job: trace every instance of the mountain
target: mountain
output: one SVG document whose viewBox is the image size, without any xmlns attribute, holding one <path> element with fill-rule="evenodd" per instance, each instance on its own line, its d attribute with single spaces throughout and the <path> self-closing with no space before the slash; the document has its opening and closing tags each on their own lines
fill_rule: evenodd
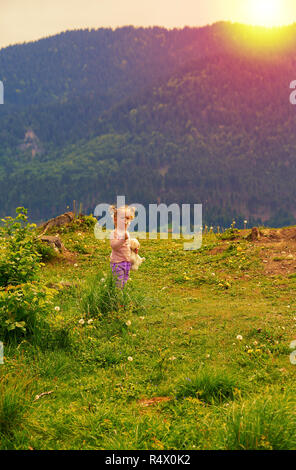
<svg viewBox="0 0 296 470">
<path fill-rule="evenodd" d="M 289 103 L 289 84 L 295 77 L 294 47 L 296 42 L 296 26 L 270 30 L 226 23 L 218 23 L 209 27 L 167 30 L 163 28 L 125 28 L 72 31 L 31 43 L 7 47 L 0 51 L 0 77 L 5 87 L 5 104 L 0 107 L 0 210 L 2 215 L 11 214 L 17 205 L 28 207 L 32 218 L 40 220 L 64 211 L 75 200 L 81 202 L 87 211 L 93 211 L 98 202 L 113 202 L 117 194 L 125 194 L 129 202 L 203 203 L 205 223 L 228 225 L 235 216 L 240 223 L 244 218 L 257 223 L 280 225 L 295 223 L 296 217 L 294 186 L 296 171 L 296 108 Z"/>
</svg>

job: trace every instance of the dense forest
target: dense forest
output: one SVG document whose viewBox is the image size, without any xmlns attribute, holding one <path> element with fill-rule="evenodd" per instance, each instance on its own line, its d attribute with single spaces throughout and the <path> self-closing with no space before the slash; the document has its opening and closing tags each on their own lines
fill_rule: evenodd
<svg viewBox="0 0 296 470">
<path fill-rule="evenodd" d="M 209 27 L 176 29 L 123 27 L 117 29 L 81 30 L 71 31 L 30 43 L 16 45 L 0 50 L 0 76 L 5 88 L 5 103 L 0 109 L 0 215 L 12 214 L 16 206 L 26 206 L 34 220 L 41 220 L 65 211 L 75 199 L 90 213 L 99 202 L 113 202 L 117 194 L 125 194 L 129 203 L 203 203 L 204 223 L 227 226 L 235 217 L 238 223 L 247 218 L 249 222 L 278 226 L 296 223 L 296 199 L 294 188 L 296 173 L 296 108 L 289 103 L 289 83 L 296 78 L 296 62 L 293 51 L 296 44 L 296 26 L 268 30 L 227 23 L 218 23 Z"/>
</svg>

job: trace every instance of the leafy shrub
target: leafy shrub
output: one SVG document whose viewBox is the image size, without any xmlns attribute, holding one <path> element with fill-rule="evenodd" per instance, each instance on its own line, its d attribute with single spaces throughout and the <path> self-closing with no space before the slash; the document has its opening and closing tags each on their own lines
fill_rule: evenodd
<svg viewBox="0 0 296 470">
<path fill-rule="evenodd" d="M 77 217 L 75 217 L 73 221 L 69 224 L 65 226 L 59 227 L 61 228 L 54 227 L 55 232 L 65 232 L 63 233 L 71 232 L 75 232 L 81 230 L 85 230 L 94 227 L 97 222 L 97 219 L 91 215 L 85 216 L 87 215 L 80 215 Z"/>
<path fill-rule="evenodd" d="M 56 257 L 56 253 L 54 249 L 48 244 L 47 243 L 43 243 L 39 240 L 37 240 L 35 244 L 35 247 L 37 252 L 40 256 L 41 261 L 44 262 L 49 261 L 54 258 Z"/>
<path fill-rule="evenodd" d="M 239 230 L 235 228 L 230 228 L 226 230 L 223 233 L 218 235 L 219 238 L 223 240 L 233 240 L 237 238 L 239 234 Z"/>
<path fill-rule="evenodd" d="M 0 286 L 16 285 L 36 279 L 40 266 L 40 261 L 41 255 L 36 251 L 35 240 L 36 235 L 35 231 L 36 225 L 28 223 L 27 210 L 22 207 L 16 208 L 17 218 L 8 217 L 1 219 L 4 225 L 0 229 L 1 248 L 0 251 Z"/>
<path fill-rule="evenodd" d="M 29 337 L 41 330 L 45 323 L 45 317 L 51 305 L 51 298 L 54 292 L 47 288 L 34 283 L 27 283 L 15 286 L 9 286 L 6 288 L 0 288 L 0 332 L 1 336 L 4 340 L 17 339 L 24 336 Z"/>
</svg>

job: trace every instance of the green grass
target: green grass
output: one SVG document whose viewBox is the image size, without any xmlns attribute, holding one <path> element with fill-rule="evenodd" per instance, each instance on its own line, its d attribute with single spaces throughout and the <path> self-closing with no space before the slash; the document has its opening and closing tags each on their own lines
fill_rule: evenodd
<svg viewBox="0 0 296 470">
<path fill-rule="evenodd" d="M 5 362 L 0 367 L 0 449 L 267 449 L 296 449 L 295 434 L 295 366 L 289 362 L 289 345 L 296 335 L 295 276 L 265 276 L 259 246 L 243 239 L 235 240 L 209 234 L 204 237 L 202 249 L 195 252 L 183 251 L 183 240 L 141 240 L 141 254 L 147 258 L 137 273 L 133 271 L 124 296 L 116 290 L 109 275 L 109 260 L 110 250 L 108 241 L 96 240 L 91 229 L 79 228 L 79 232 L 66 232 L 61 235 L 65 246 L 76 252 L 76 259 L 72 262 L 56 257 L 50 259 L 41 271 L 44 284 L 61 286 L 54 299 L 54 307 L 48 317 L 50 332 L 44 332 L 43 341 L 4 345 Z M 51 391 L 36 400 L 34 396 Z M 155 397 L 167 399 L 148 402 Z"/>
</svg>

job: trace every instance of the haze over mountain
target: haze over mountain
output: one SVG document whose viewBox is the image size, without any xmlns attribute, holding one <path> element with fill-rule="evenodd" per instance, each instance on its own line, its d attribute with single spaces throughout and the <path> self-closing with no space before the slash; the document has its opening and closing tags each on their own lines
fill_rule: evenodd
<svg viewBox="0 0 296 470">
<path fill-rule="evenodd" d="M 113 202 L 117 194 L 126 194 L 129 203 L 203 203 L 204 223 L 228 225 L 235 216 L 239 222 L 245 218 L 252 222 L 279 225 L 295 223 L 296 211 L 294 184 L 296 173 L 296 108 L 289 103 L 289 83 L 296 78 L 294 48 L 296 44 L 296 25 L 271 31 L 227 23 L 218 23 L 209 27 L 167 30 L 163 28 L 135 28 L 131 26 L 116 29 L 80 30 L 67 32 L 35 42 L 13 46 L 0 50 L 0 76 L 5 88 L 5 104 L 0 107 L 0 215 L 13 214 L 15 207 L 22 205 L 28 208 L 33 219 L 40 220 L 64 211 L 75 200 L 82 203 L 86 212 L 91 212 L 99 202 Z"/>
</svg>

